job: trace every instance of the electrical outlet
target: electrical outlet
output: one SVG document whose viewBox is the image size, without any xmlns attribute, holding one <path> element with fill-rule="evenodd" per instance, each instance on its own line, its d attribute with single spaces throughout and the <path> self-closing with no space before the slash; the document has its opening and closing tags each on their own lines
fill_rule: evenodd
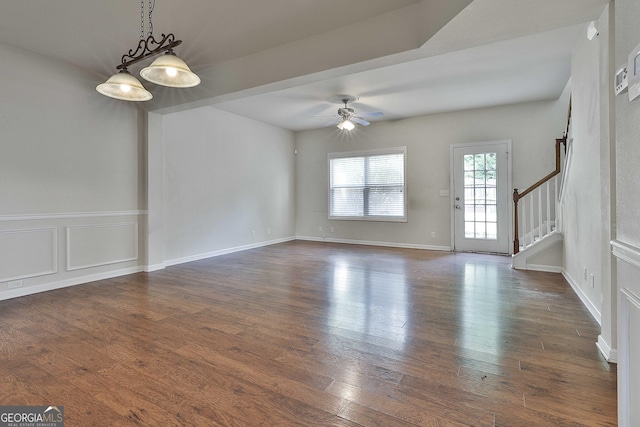
<svg viewBox="0 0 640 427">
<path fill-rule="evenodd" d="M 323 227 L 321 226 L 319 226 L 319 232 L 322 232 L 323 231 Z"/>
<path fill-rule="evenodd" d="M 591 274 L 591 287 L 594 288 L 595 288 L 595 275 L 593 274 Z"/>
<path fill-rule="evenodd" d="M 436 237 L 436 232 L 431 232 L 431 239 L 435 239 Z"/>
<path fill-rule="evenodd" d="M 334 226 L 331 226 L 330 230 L 332 234 L 333 233 L 335 232 Z"/>
<path fill-rule="evenodd" d="M 271 233 L 271 232 L 270 228 L 267 228 L 267 234 L 270 235 Z"/>
<path fill-rule="evenodd" d="M 252 232 L 252 237 L 255 238 L 256 237 L 256 233 L 254 229 Z"/>
<path fill-rule="evenodd" d="M 9 281 L 8 284 L 8 289 L 12 289 L 21 288 L 23 285 L 23 281 L 21 280 L 15 280 L 13 281 Z"/>
</svg>

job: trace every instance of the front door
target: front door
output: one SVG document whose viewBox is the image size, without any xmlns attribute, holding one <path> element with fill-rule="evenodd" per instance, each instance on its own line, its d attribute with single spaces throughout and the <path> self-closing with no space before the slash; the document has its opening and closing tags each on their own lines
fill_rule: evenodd
<svg viewBox="0 0 640 427">
<path fill-rule="evenodd" d="M 453 145 L 451 149 L 452 168 L 453 216 L 453 232 L 454 250 L 475 252 L 510 253 L 510 198 L 511 168 L 509 154 L 512 141 L 491 142 Z"/>
</svg>

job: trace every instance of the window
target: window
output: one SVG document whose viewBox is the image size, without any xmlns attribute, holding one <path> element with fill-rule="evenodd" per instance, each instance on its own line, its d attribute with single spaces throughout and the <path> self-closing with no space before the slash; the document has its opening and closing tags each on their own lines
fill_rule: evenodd
<svg viewBox="0 0 640 427">
<path fill-rule="evenodd" d="M 349 219 L 395 221 L 407 221 L 406 208 L 405 163 L 406 147 L 401 147 L 372 152 L 346 153 L 329 153 L 329 219 Z"/>
</svg>

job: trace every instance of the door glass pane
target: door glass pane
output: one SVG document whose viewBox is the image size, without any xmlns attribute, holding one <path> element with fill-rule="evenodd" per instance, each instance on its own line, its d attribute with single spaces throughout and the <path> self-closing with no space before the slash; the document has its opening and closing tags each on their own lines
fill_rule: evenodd
<svg viewBox="0 0 640 427">
<path fill-rule="evenodd" d="M 496 171 L 487 171 L 486 174 L 486 178 L 487 186 L 490 187 L 496 187 L 497 183 L 497 178 Z"/>
<path fill-rule="evenodd" d="M 484 239 L 497 240 L 497 153 L 491 152 L 463 156 L 465 181 L 464 204 L 465 238 L 476 239 Z"/>
<path fill-rule="evenodd" d="M 474 238 L 475 236 L 475 229 L 474 227 L 475 223 L 473 222 L 466 222 L 465 220 L 465 238 Z"/>
<path fill-rule="evenodd" d="M 489 171 L 495 171 L 496 169 L 496 164 L 497 158 L 496 153 L 486 153 L 486 170 Z"/>
<path fill-rule="evenodd" d="M 474 157 L 474 163 L 475 163 L 474 167 L 476 171 L 482 171 L 486 170 L 485 165 L 485 154 L 476 154 Z"/>
<path fill-rule="evenodd" d="M 486 208 L 486 221 L 489 222 L 497 222 L 497 206 L 495 205 L 487 205 Z"/>
<path fill-rule="evenodd" d="M 474 176 L 475 176 L 473 171 L 469 171 L 471 172 L 465 172 L 464 177 L 464 183 L 465 187 L 473 187 L 474 185 Z"/>
<path fill-rule="evenodd" d="M 470 205 L 465 205 L 465 211 L 464 220 L 473 222 L 475 218 L 475 214 L 474 205 L 472 204 Z"/>
<path fill-rule="evenodd" d="M 497 223 L 493 223 L 487 222 L 486 225 L 487 239 L 497 239 Z"/>
<path fill-rule="evenodd" d="M 497 195 L 496 188 L 494 187 L 492 188 L 487 188 L 486 191 L 486 197 L 487 203 L 492 204 L 496 204 L 497 200 Z"/>
<path fill-rule="evenodd" d="M 463 157 L 464 167 L 464 171 L 473 171 L 474 169 L 474 156 L 472 155 L 464 155 Z"/>
<path fill-rule="evenodd" d="M 464 190 L 465 198 L 465 204 L 473 204 L 475 199 L 474 193 L 475 193 L 473 188 L 467 188 Z"/>
</svg>

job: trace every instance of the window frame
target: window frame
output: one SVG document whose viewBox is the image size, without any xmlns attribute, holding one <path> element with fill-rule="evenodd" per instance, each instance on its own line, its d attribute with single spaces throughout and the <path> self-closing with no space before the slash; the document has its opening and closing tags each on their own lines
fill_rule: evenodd
<svg viewBox="0 0 640 427">
<path fill-rule="evenodd" d="M 407 146 L 397 147 L 358 151 L 328 153 L 327 159 L 328 191 L 328 220 L 334 220 L 363 221 L 392 222 L 408 222 L 408 198 L 407 194 L 408 190 L 407 177 Z M 370 215 L 358 216 L 340 216 L 332 215 L 332 176 L 331 161 L 335 159 L 356 157 L 361 158 L 388 155 L 393 155 L 395 154 L 402 154 L 403 160 L 403 186 L 402 190 L 404 195 L 403 206 L 404 216 L 398 216 Z M 365 194 L 367 188 L 373 188 L 373 186 L 368 186 L 364 183 Z"/>
</svg>

